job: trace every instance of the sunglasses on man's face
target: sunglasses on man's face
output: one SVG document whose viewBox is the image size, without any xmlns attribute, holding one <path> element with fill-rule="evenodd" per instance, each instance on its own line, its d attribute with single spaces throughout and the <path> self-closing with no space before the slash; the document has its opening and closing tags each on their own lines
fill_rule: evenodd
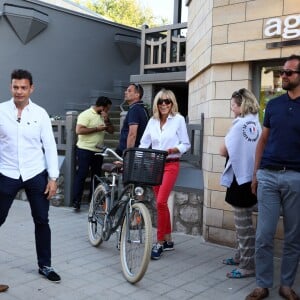
<svg viewBox="0 0 300 300">
<path fill-rule="evenodd" d="M 298 70 L 292 70 L 286 69 L 288 70 L 280 70 L 280 76 L 283 76 L 284 74 L 289 77 L 291 76 L 295 73 L 300 73 L 300 71 Z"/>
<path fill-rule="evenodd" d="M 159 99 L 157 102 L 158 105 L 162 105 L 164 102 L 167 106 L 168 105 L 172 104 L 172 101 L 169 99 Z"/>
</svg>

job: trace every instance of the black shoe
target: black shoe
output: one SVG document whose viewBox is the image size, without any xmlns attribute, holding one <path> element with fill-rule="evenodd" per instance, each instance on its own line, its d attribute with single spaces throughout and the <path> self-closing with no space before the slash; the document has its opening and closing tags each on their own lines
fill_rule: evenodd
<svg viewBox="0 0 300 300">
<path fill-rule="evenodd" d="M 44 276 L 49 280 L 53 282 L 57 282 L 57 283 L 61 281 L 61 277 L 56 273 L 52 267 L 45 266 L 41 268 L 39 268 L 39 274 L 43 275 Z"/>
<path fill-rule="evenodd" d="M 174 250 L 174 242 L 172 241 L 164 241 L 163 246 L 163 251 L 169 251 Z"/>
<path fill-rule="evenodd" d="M 80 203 L 76 202 L 73 202 L 73 207 L 75 212 L 79 212 L 80 210 Z"/>
<path fill-rule="evenodd" d="M 157 243 L 153 245 L 151 255 L 151 259 L 156 260 L 160 259 L 163 251 L 163 246 L 161 244 Z"/>
</svg>

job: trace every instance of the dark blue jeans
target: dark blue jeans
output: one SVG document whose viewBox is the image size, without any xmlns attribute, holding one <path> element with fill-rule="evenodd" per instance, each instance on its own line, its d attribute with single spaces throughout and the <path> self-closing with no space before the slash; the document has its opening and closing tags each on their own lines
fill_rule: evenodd
<svg viewBox="0 0 300 300">
<path fill-rule="evenodd" d="M 103 160 L 103 156 L 99 155 L 95 155 L 96 152 L 78 148 L 76 148 L 77 167 L 76 174 L 74 182 L 73 199 L 73 203 L 80 204 L 82 197 L 84 189 L 84 184 L 86 179 L 88 175 L 89 170 L 91 170 L 91 178 L 94 179 L 94 175 L 101 176 L 101 168 Z M 92 185 L 93 181 L 91 179 L 90 192 L 89 199 L 92 195 Z"/>
<path fill-rule="evenodd" d="M 49 205 L 49 201 L 44 193 L 48 180 L 48 173 L 45 171 L 24 182 L 21 177 L 18 179 L 13 179 L 0 174 L 0 226 L 5 222 L 10 208 L 17 193 L 20 189 L 24 189 L 26 193 L 31 208 L 31 212 L 35 227 L 35 237 L 37 258 L 39 267 L 46 266 L 51 266 L 51 234 L 48 217 Z"/>
</svg>

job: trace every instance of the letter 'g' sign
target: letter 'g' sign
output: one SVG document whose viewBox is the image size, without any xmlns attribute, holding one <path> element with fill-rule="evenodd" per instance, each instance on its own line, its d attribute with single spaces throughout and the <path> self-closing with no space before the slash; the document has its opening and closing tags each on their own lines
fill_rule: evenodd
<svg viewBox="0 0 300 300">
<path fill-rule="evenodd" d="M 269 37 L 282 36 L 282 38 L 287 39 L 296 39 L 300 37 L 300 15 L 293 15 L 285 18 L 283 21 L 279 18 L 273 18 L 266 21 L 264 31 L 264 36 Z"/>
</svg>

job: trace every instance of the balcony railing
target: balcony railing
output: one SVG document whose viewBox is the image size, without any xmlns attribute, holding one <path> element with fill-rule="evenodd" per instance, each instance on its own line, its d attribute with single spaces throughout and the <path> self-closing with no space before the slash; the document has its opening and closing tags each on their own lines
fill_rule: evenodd
<svg viewBox="0 0 300 300">
<path fill-rule="evenodd" d="M 186 67 L 186 39 L 187 23 L 180 23 L 153 28 L 147 28 L 147 26 L 143 26 L 142 32 L 141 51 L 141 57 L 140 74 L 168 72 L 185 71 Z"/>
</svg>

